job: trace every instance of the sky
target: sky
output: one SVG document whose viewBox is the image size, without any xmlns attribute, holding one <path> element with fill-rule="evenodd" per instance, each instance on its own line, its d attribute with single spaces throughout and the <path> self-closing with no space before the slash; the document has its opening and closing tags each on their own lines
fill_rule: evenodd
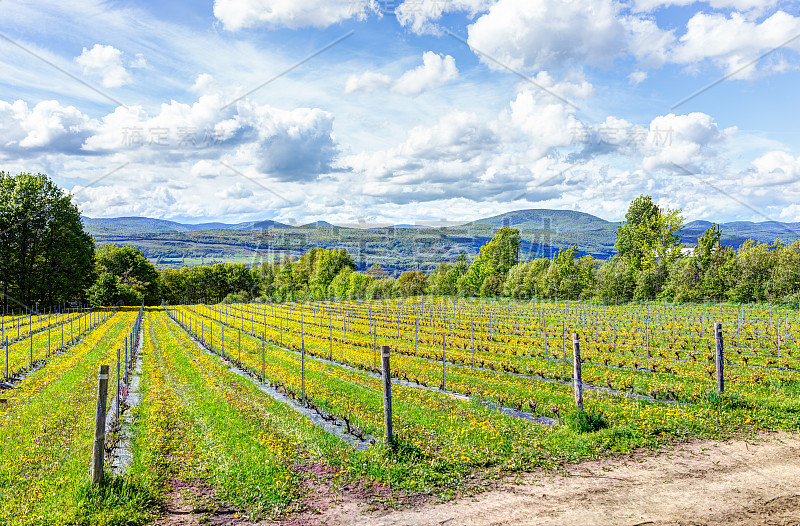
<svg viewBox="0 0 800 526">
<path fill-rule="evenodd" d="M 337 224 L 461 222 L 527 208 L 567 209 L 619 221 L 636 195 L 649 194 L 663 207 L 680 208 L 686 220 L 733 221 L 800 221 L 800 103 L 800 2 L 775 0 L 324 0 L 202 0 L 198 1 L 0 0 L 0 170 L 11 173 L 42 172 L 71 193 L 83 214 L 90 217 L 144 216 L 188 222 L 274 220 L 299 224 L 321 219 Z"/>
</svg>

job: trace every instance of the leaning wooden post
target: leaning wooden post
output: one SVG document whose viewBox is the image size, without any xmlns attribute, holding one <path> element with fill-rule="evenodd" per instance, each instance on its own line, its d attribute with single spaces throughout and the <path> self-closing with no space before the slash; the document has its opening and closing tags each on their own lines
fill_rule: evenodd
<svg viewBox="0 0 800 526">
<path fill-rule="evenodd" d="M 715 323 L 715 354 L 716 368 L 717 390 L 718 394 L 724 394 L 724 349 L 722 327 L 721 323 Z"/>
<path fill-rule="evenodd" d="M 106 401 L 109 376 L 109 365 L 100 365 L 98 379 L 98 391 L 95 420 L 94 433 L 94 440 L 91 471 L 91 478 L 92 484 L 97 485 L 101 484 L 103 479 L 104 445 L 105 439 Z"/>
<path fill-rule="evenodd" d="M 382 370 L 383 403 L 384 407 L 384 417 L 385 437 L 389 446 L 393 445 L 392 412 L 391 385 L 390 356 L 390 348 L 387 346 L 381 346 Z"/>
<path fill-rule="evenodd" d="M 574 370 L 574 391 L 576 407 L 579 412 L 583 411 L 583 390 L 581 368 L 581 362 L 579 341 L 579 337 L 578 333 L 573 333 L 573 348 Z"/>
</svg>

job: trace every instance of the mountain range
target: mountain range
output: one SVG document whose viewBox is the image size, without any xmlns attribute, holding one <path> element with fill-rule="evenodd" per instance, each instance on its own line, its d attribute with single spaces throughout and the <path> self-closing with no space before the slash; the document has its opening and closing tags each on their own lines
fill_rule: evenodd
<svg viewBox="0 0 800 526">
<path fill-rule="evenodd" d="M 459 225 L 441 226 L 402 224 L 387 226 L 337 226 L 322 220 L 302 225 L 291 225 L 271 220 L 254 221 L 231 224 L 218 222 L 191 224 L 141 217 L 83 218 L 85 227 L 98 244 L 111 243 L 137 246 L 160 267 L 175 267 L 224 261 L 250 264 L 300 255 L 312 247 L 348 249 L 361 269 L 377 262 L 394 273 L 410 268 L 431 268 L 443 260 L 454 260 L 462 251 L 472 258 L 498 228 L 507 225 L 521 230 L 521 259 L 526 260 L 541 256 L 550 257 L 571 244 L 576 244 L 580 254 L 590 254 L 599 259 L 607 259 L 614 254 L 615 230 L 619 223 L 605 220 L 587 213 L 565 210 L 532 209 L 509 212 Z M 721 224 L 723 245 L 737 247 L 749 239 L 761 242 L 782 241 L 789 244 L 800 237 L 800 223 L 738 221 Z M 706 221 L 691 221 L 681 230 L 681 237 L 686 246 L 693 246 L 699 236 L 713 223 Z"/>
</svg>

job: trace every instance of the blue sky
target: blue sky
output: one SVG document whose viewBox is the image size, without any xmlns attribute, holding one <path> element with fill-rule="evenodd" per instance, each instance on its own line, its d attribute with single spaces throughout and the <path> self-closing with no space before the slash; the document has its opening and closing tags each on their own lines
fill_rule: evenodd
<svg viewBox="0 0 800 526">
<path fill-rule="evenodd" d="M 321 218 L 338 224 L 462 221 L 524 208 L 574 209 L 617 221 L 635 196 L 647 192 L 664 206 L 682 208 L 687 219 L 800 221 L 800 142 L 796 93 L 800 78 L 800 5 L 776 0 L 626 0 L 396 0 L 220 0 L 200 2 L 4 1 L 0 2 L 0 170 L 46 172 L 71 193 L 85 214 L 93 218 L 138 215 L 194 222 L 266 219 L 301 223 Z"/>
</svg>

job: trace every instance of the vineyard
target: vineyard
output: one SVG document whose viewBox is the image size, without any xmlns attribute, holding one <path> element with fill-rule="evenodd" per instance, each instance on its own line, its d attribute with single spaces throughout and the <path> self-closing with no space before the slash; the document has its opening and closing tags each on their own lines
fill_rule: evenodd
<svg viewBox="0 0 800 526">
<path fill-rule="evenodd" d="M 556 469 L 568 463 L 699 438 L 728 438 L 763 430 L 797 430 L 800 425 L 800 315 L 766 306 L 674 305 L 606 306 L 572 302 L 510 302 L 425 298 L 392 300 L 163 306 L 142 310 L 126 308 L 2 320 L 8 368 L 0 397 L 0 524 L 140 524 L 156 519 L 177 487 L 208 500 L 203 506 L 249 520 L 280 519 L 314 511 L 328 491 L 347 492 L 357 488 L 374 503 L 398 506 L 420 494 L 447 497 L 480 489 L 489 480 L 539 468 Z M 105 444 L 107 470 L 100 486 L 92 485 L 86 473 L 91 457 L 98 365 L 110 365 L 108 399 L 120 396 L 120 405 L 109 404 L 110 431 Z M 386 345 L 391 353 L 392 442 L 386 441 L 381 351 Z M 580 344 L 584 411 L 575 411 L 573 333 Z M 724 393 L 717 393 L 715 323 L 721 324 L 724 344 Z M 126 447 L 133 461 L 120 469 L 115 459 Z"/>
</svg>

